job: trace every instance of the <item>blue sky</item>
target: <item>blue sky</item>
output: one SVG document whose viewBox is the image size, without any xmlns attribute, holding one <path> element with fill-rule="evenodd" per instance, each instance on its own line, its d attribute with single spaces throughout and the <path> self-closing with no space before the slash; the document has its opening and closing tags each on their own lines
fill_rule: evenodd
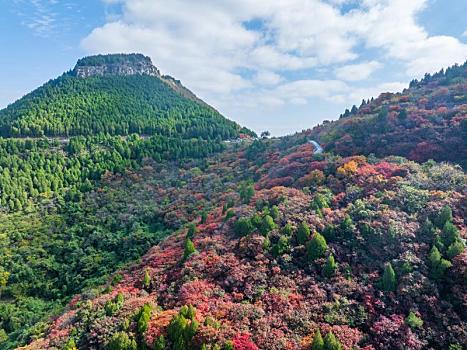
<svg viewBox="0 0 467 350">
<path fill-rule="evenodd" d="M 179 79 L 199 96 L 217 108 L 226 116 L 258 131 L 269 130 L 276 136 L 308 128 L 326 119 L 336 119 L 345 108 L 386 91 L 401 91 L 411 79 L 467 59 L 467 2 L 463 0 L 191 0 L 7 0 L 0 2 L 0 44 L 3 51 L 0 57 L 0 108 L 5 106 L 50 79 L 73 67 L 78 58 L 90 54 L 116 52 L 141 52 L 150 56 L 161 71 Z"/>
</svg>

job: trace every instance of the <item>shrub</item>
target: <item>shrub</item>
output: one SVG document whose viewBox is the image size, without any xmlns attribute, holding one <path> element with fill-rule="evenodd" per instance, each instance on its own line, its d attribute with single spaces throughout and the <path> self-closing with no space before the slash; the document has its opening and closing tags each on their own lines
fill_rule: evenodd
<svg viewBox="0 0 467 350">
<path fill-rule="evenodd" d="M 313 237 L 309 242 L 307 247 L 308 259 L 311 261 L 324 257 L 327 249 L 327 244 L 325 239 L 322 235 L 317 232 L 316 232 Z"/>
<path fill-rule="evenodd" d="M 156 340 L 154 344 L 153 345 L 154 350 L 166 350 L 167 344 L 166 346 L 166 341 L 164 335 L 160 335 Z"/>
<path fill-rule="evenodd" d="M 199 325 L 195 318 L 196 315 L 196 311 L 191 305 L 189 306 L 184 305 L 180 310 L 178 314 L 173 317 L 167 329 L 167 334 L 173 345 L 172 348 L 174 350 L 185 350 L 190 348 L 192 339 L 196 335 Z"/>
<path fill-rule="evenodd" d="M 300 245 L 304 245 L 308 240 L 310 236 L 310 230 L 308 226 L 305 222 L 301 222 L 299 225 L 296 236 L 297 240 L 297 243 Z"/>
<path fill-rule="evenodd" d="M 435 233 L 435 229 L 433 224 L 429 218 L 426 218 L 422 225 L 421 224 L 420 232 L 423 236 L 429 239 L 431 239 L 434 237 Z"/>
<path fill-rule="evenodd" d="M 194 223 L 190 223 L 188 226 L 187 237 L 191 239 L 192 238 L 194 237 L 197 232 L 197 228 L 195 224 Z"/>
<path fill-rule="evenodd" d="M 408 315 L 405 320 L 405 322 L 410 328 L 414 330 L 423 326 L 423 320 L 417 316 L 414 312 L 411 311 Z"/>
<path fill-rule="evenodd" d="M 243 183 L 240 188 L 240 198 L 242 202 L 242 203 L 247 204 L 250 202 L 253 197 L 255 193 L 255 192 L 254 188 L 252 184 L 249 184 Z"/>
<path fill-rule="evenodd" d="M 324 208 L 329 208 L 330 204 L 330 197 L 325 194 L 319 193 L 317 194 L 316 194 L 312 201 L 310 206 L 312 210 L 320 210 Z"/>
<path fill-rule="evenodd" d="M 76 350 L 78 349 L 75 341 L 74 338 L 70 338 L 65 344 L 63 350 Z M 1 341 L 1 337 L 0 339 Z"/>
<path fill-rule="evenodd" d="M 120 293 L 112 300 L 108 300 L 105 305 L 104 308 L 105 311 L 107 316 L 111 316 L 114 314 L 123 306 L 124 302 L 124 297 L 122 293 Z"/>
<path fill-rule="evenodd" d="M 355 228 L 355 226 L 352 219 L 349 215 L 346 215 L 344 219 L 341 223 L 339 227 L 340 234 L 344 237 L 349 238 L 351 238 L 353 235 Z"/>
<path fill-rule="evenodd" d="M 254 214 L 254 215 L 250 217 L 251 224 L 257 229 L 261 229 L 260 228 L 262 224 L 262 217 L 257 213 Z"/>
<path fill-rule="evenodd" d="M 208 214 L 206 211 L 203 211 L 200 216 L 200 222 L 201 224 L 205 224 L 207 222 Z"/>
<path fill-rule="evenodd" d="M 235 216 L 235 212 L 231 209 L 228 209 L 226 212 L 224 219 L 224 221 L 227 221 L 234 216 Z"/>
<path fill-rule="evenodd" d="M 327 241 L 331 241 L 335 240 L 336 236 L 336 229 L 335 225 L 331 224 L 328 224 L 323 231 L 323 235 Z"/>
</svg>

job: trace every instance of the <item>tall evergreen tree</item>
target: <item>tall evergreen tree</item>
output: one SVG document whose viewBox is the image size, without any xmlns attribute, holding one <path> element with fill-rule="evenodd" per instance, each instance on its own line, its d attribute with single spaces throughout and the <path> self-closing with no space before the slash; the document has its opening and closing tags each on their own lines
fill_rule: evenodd
<svg viewBox="0 0 467 350">
<path fill-rule="evenodd" d="M 324 342 L 321 334 L 319 329 L 318 329 L 315 334 L 313 340 L 311 347 L 311 350 L 324 350 Z"/>
<path fill-rule="evenodd" d="M 326 350 L 342 350 L 342 346 L 338 340 L 332 332 L 328 332 L 325 337 L 324 340 L 324 345 L 323 349 Z"/>
<path fill-rule="evenodd" d="M 333 255 L 331 254 L 330 254 L 327 259 L 326 263 L 323 269 L 324 275 L 327 277 L 332 277 L 335 273 L 337 269 L 337 263 L 336 263 Z"/>
<path fill-rule="evenodd" d="M 395 291 L 397 287 L 396 275 L 390 262 L 385 265 L 382 281 L 382 284 L 383 290 L 388 291 Z"/>
<path fill-rule="evenodd" d="M 310 236 L 310 229 L 306 222 L 301 222 L 299 225 L 296 236 L 297 240 L 297 243 L 300 245 L 304 245 L 308 240 Z"/>
<path fill-rule="evenodd" d="M 307 247 L 308 257 L 309 260 L 312 261 L 316 260 L 316 259 L 324 257 L 327 249 L 327 244 L 325 239 L 322 235 L 317 232 L 316 231 L 312 238 L 309 242 Z"/>
</svg>

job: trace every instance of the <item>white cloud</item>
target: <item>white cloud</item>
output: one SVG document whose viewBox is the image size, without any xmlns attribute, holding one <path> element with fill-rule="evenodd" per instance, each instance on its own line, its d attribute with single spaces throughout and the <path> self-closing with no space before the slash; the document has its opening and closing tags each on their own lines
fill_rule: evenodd
<svg viewBox="0 0 467 350">
<path fill-rule="evenodd" d="M 350 14 L 349 19 L 349 24 L 355 32 L 365 43 L 370 48 L 384 49 L 389 57 L 405 62 L 407 76 L 422 75 L 426 72 L 431 73 L 455 63 L 461 63 L 467 58 L 467 45 L 452 36 L 429 36 L 425 29 L 416 22 L 416 15 L 428 5 L 428 0 L 364 0 L 365 8 Z"/>
<path fill-rule="evenodd" d="M 467 57 L 467 45 L 452 36 L 431 36 L 416 20 L 419 13 L 429 4 L 429 0 L 232 0 L 204 0 L 196 1 L 174 0 L 101 0 L 107 3 L 120 3 L 122 11 L 118 16 L 109 18 L 107 23 L 93 30 L 81 43 L 89 53 L 113 52 L 142 52 L 151 56 L 160 70 L 178 78 L 201 97 L 230 111 L 238 106 L 256 106 L 261 103 L 272 106 L 307 103 L 310 98 L 317 98 L 327 103 L 342 104 L 363 97 L 376 96 L 385 86 L 378 78 L 383 71 L 382 61 L 392 60 L 400 66 L 398 80 L 404 73 L 407 81 L 426 72 L 432 72 L 456 63 L 463 63 Z M 365 79 L 372 75 L 377 76 L 371 86 L 363 87 Z M 345 3 L 351 3 L 355 6 L 351 11 L 343 12 L 340 7 Z M 334 72 L 335 80 L 325 74 Z"/>
<path fill-rule="evenodd" d="M 283 79 L 280 75 L 270 71 L 261 71 L 257 72 L 253 79 L 256 84 L 263 86 L 273 86 L 279 84 Z"/>
<path fill-rule="evenodd" d="M 347 81 L 356 81 L 366 79 L 376 70 L 382 67 L 381 63 L 377 61 L 367 61 L 362 63 L 347 65 L 336 68 L 334 72 L 337 78 Z"/>
</svg>

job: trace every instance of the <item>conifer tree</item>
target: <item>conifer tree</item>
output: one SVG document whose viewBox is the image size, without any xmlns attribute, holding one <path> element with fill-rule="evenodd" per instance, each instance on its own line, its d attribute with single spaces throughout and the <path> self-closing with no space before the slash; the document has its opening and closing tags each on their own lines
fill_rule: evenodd
<svg viewBox="0 0 467 350">
<path fill-rule="evenodd" d="M 323 269 L 324 275 L 327 277 L 332 277 L 337 269 L 337 263 L 336 263 L 333 255 L 331 254 L 330 254 L 327 259 L 326 264 Z"/>
<path fill-rule="evenodd" d="M 166 343 L 164 335 L 160 335 L 157 339 L 154 344 L 154 350 L 166 350 Z"/>
<path fill-rule="evenodd" d="M 456 226 L 451 223 L 453 222 L 448 221 L 444 224 L 443 228 L 441 238 L 444 247 L 448 247 L 460 238 L 459 231 Z"/>
<path fill-rule="evenodd" d="M 442 229 L 447 222 L 451 222 L 453 217 L 451 208 L 449 206 L 445 205 L 441 210 L 435 220 L 435 223 L 438 228 Z"/>
<path fill-rule="evenodd" d="M 267 235 L 270 231 L 276 228 L 276 224 L 274 222 L 273 218 L 269 215 L 265 215 L 262 220 L 260 231 L 263 235 Z"/>
<path fill-rule="evenodd" d="M 460 240 L 458 239 L 450 245 L 447 251 L 447 257 L 450 259 L 452 259 L 463 252 L 465 248 L 464 243 Z"/>
<path fill-rule="evenodd" d="M 328 332 L 330 333 L 327 333 L 324 339 L 324 345 L 323 349 L 326 350 L 341 350 L 342 348 L 342 346 L 338 340 L 332 332 Z"/>
<path fill-rule="evenodd" d="M 151 278 L 147 269 L 146 268 L 145 273 L 143 279 L 143 285 L 146 290 L 149 290 L 151 283 Z"/>
<path fill-rule="evenodd" d="M 451 262 L 445 259 L 443 259 L 437 247 L 433 246 L 430 252 L 428 259 L 431 271 L 431 276 L 435 279 L 439 279 L 443 277 L 446 271 L 447 270 L 452 266 Z"/>
<path fill-rule="evenodd" d="M 315 334 L 313 340 L 311 347 L 311 350 L 324 350 L 324 342 L 321 334 L 319 329 L 318 329 Z"/>
<path fill-rule="evenodd" d="M 300 245 L 304 245 L 308 240 L 310 236 L 310 230 L 306 222 L 301 222 L 299 225 L 297 232 L 297 243 Z"/>
<path fill-rule="evenodd" d="M 395 291 L 397 287 L 396 275 L 392 267 L 391 263 L 386 263 L 385 267 L 382 280 L 382 284 L 383 290 L 388 291 Z"/>
<path fill-rule="evenodd" d="M 189 258 L 192 254 L 196 252 L 196 250 L 193 242 L 188 238 L 186 238 L 185 243 L 184 253 L 183 258 L 185 260 Z"/>
<path fill-rule="evenodd" d="M 324 257 L 327 249 L 327 244 L 325 239 L 322 235 L 317 232 L 313 235 L 313 237 L 309 242 L 307 247 L 308 259 L 311 261 Z"/>
</svg>

